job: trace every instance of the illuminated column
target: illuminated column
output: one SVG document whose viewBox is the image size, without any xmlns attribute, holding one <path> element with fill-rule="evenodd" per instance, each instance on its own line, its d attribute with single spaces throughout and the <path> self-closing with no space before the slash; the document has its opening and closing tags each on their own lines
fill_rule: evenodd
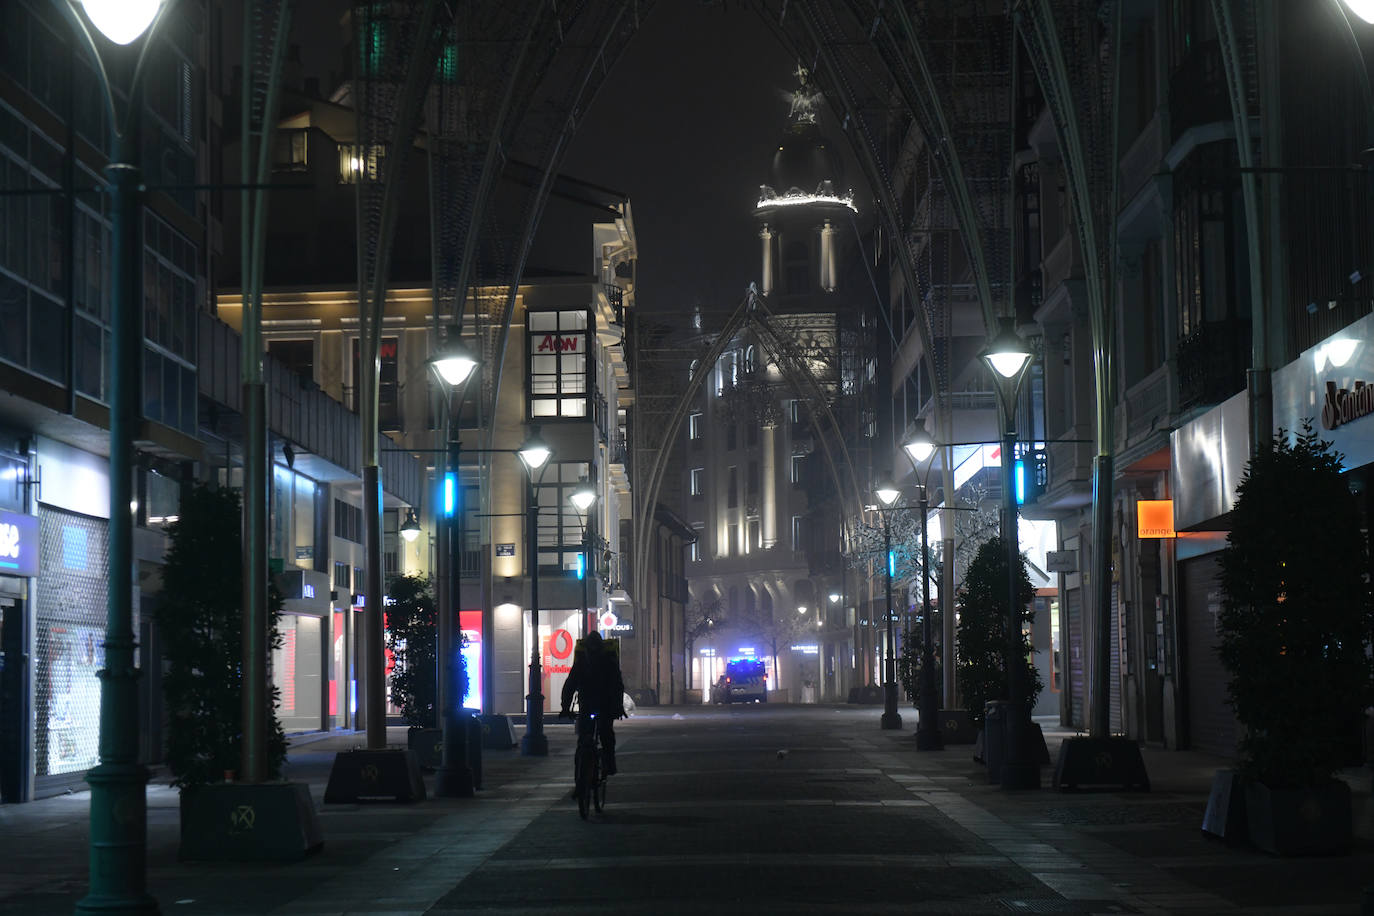
<svg viewBox="0 0 1374 916">
<path fill-rule="evenodd" d="M 777 544 L 777 529 L 775 439 L 776 425 L 768 424 L 763 427 L 762 456 L 762 496 L 763 500 L 761 521 L 762 531 L 762 546 L 769 549 Z"/>
<path fill-rule="evenodd" d="M 837 284 L 836 267 L 834 249 L 834 239 L 835 231 L 830 221 L 827 218 L 821 230 L 820 285 L 828 292 L 833 292 Z"/>
<path fill-rule="evenodd" d="M 772 246 L 773 233 L 768 225 L 765 223 L 759 235 L 762 243 L 761 280 L 762 295 L 770 295 L 773 286 L 772 279 L 773 270 L 772 259 L 773 244 Z"/>
</svg>

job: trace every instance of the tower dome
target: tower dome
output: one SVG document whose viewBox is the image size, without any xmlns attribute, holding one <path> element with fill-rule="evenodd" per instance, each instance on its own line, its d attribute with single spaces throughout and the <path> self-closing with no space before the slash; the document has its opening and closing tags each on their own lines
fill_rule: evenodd
<svg viewBox="0 0 1374 916">
<path fill-rule="evenodd" d="M 801 193 L 806 194 L 821 193 L 823 186 L 832 194 L 834 187 L 842 183 L 842 163 L 815 121 L 795 121 L 785 132 L 772 159 L 769 187 L 779 194 Z"/>
<path fill-rule="evenodd" d="M 843 165 L 836 147 L 830 142 L 817 123 L 817 115 L 823 96 L 808 82 L 809 72 L 800 65 L 796 71 L 801 85 L 791 95 L 791 121 L 779 141 L 772 158 L 768 182 L 760 186 L 760 198 L 756 207 L 756 216 L 765 218 L 786 207 L 802 205 L 821 211 L 848 209 L 856 211 L 852 194 L 843 183 Z"/>
</svg>

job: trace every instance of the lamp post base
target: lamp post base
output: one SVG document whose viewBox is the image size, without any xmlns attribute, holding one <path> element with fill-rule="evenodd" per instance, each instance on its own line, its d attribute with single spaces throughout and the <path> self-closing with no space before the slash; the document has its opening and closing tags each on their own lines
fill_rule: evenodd
<svg viewBox="0 0 1374 916">
<path fill-rule="evenodd" d="M 935 751 L 944 749 L 943 735 L 933 722 L 927 726 L 923 718 L 915 733 L 916 747 L 917 751 Z"/>
<path fill-rule="evenodd" d="M 527 709 L 526 730 L 520 741 L 521 754 L 525 756 L 547 756 L 549 752 L 548 740 L 543 730 L 543 695 L 534 694 L 527 697 Z"/>
<path fill-rule="evenodd" d="M 1025 790 L 1041 788 L 1040 775 L 1040 769 L 1038 764 L 1013 763 L 1004 761 L 1001 767 L 1001 775 L 1000 780 L 1001 788 L 1008 790 Z"/>
<path fill-rule="evenodd" d="M 895 682 L 888 682 L 883 685 L 884 691 L 884 711 L 880 720 L 881 728 L 885 730 L 893 730 L 902 728 L 902 720 L 898 710 L 898 703 L 897 686 Z"/>
</svg>

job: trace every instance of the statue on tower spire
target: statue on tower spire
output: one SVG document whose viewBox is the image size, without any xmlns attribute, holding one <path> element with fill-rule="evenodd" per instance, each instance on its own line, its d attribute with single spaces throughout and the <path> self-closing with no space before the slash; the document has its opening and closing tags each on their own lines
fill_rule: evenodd
<svg viewBox="0 0 1374 916">
<path fill-rule="evenodd" d="M 800 86 L 791 93 L 791 106 L 789 114 L 795 124 L 817 123 L 817 112 L 821 103 L 821 94 L 810 85 L 808 81 L 810 74 L 806 67 L 799 62 L 795 71 Z"/>
</svg>

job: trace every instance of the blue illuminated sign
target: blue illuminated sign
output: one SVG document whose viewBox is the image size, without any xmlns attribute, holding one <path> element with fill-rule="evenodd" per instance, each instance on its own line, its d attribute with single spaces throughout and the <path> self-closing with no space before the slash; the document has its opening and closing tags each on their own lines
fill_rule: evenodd
<svg viewBox="0 0 1374 916">
<path fill-rule="evenodd" d="M 1025 459 L 1016 459 L 1013 466 L 1015 500 L 1018 505 L 1024 505 L 1026 496 L 1025 463 Z"/>
<path fill-rule="evenodd" d="M 39 572 L 39 525 L 37 517 L 0 510 L 0 575 L 24 577 L 37 576 Z"/>
<path fill-rule="evenodd" d="M 443 484 L 443 514 L 447 517 L 453 517 L 456 511 L 457 497 L 456 472 L 450 471 L 445 473 Z"/>
</svg>

